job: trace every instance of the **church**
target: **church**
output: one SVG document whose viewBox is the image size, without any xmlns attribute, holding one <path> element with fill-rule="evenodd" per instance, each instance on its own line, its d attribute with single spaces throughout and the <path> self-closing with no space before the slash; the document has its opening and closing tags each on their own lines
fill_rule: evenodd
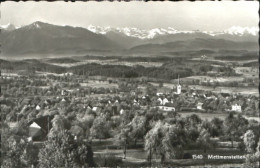
<svg viewBox="0 0 260 168">
<path fill-rule="evenodd" d="M 178 83 L 176 88 L 177 88 L 176 92 L 173 93 L 176 94 L 178 95 L 181 94 L 181 88 L 182 88 L 180 84 L 179 74 L 178 77 Z"/>
</svg>

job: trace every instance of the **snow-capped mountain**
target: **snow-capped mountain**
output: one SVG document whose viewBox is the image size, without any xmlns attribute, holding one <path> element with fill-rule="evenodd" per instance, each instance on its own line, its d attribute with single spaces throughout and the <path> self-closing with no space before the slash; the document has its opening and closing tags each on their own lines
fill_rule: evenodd
<svg viewBox="0 0 260 168">
<path fill-rule="evenodd" d="M 5 25 L 0 25 L 0 29 L 3 30 L 8 31 L 12 31 L 18 28 L 19 28 L 21 27 L 17 27 L 12 24 L 9 23 Z"/>
<path fill-rule="evenodd" d="M 233 35 L 239 35 L 241 36 L 247 34 L 255 36 L 258 34 L 259 30 L 259 28 L 255 27 L 246 27 L 234 26 L 226 30 L 224 30 L 224 34 L 225 33 Z"/>
<path fill-rule="evenodd" d="M 235 50 L 250 50 L 254 51 L 258 49 L 258 28 L 239 27 L 235 26 L 223 31 L 218 32 L 208 31 L 201 31 L 197 30 L 191 31 L 183 31 L 177 30 L 171 27 L 165 28 L 156 28 L 148 30 L 144 29 L 123 27 L 125 28 L 114 28 L 109 26 L 105 27 L 95 26 L 91 25 L 86 28 L 64 25 L 57 25 L 41 22 L 36 22 L 18 28 L 10 24 L 6 25 L 1 25 L 2 33 L 0 34 L 2 43 L 2 53 L 8 55 L 31 54 L 79 54 L 91 52 L 107 52 L 122 53 L 127 52 L 135 54 L 139 52 L 148 52 L 153 51 L 154 53 L 167 52 L 186 52 L 186 50 L 219 50 L 221 49 L 226 50 L 230 49 Z"/>
<path fill-rule="evenodd" d="M 90 25 L 90 26 L 87 27 L 88 30 L 98 34 L 106 34 L 110 32 L 114 32 L 121 33 L 127 36 L 143 39 L 151 39 L 159 35 L 175 34 L 180 33 L 192 33 L 197 31 L 179 31 L 171 27 L 166 28 L 156 28 L 148 30 L 146 29 L 140 29 L 132 27 L 126 27 L 122 28 L 116 27 L 118 28 L 113 28 L 109 26 L 107 27 L 103 27 Z"/>
<path fill-rule="evenodd" d="M 145 29 L 131 28 L 126 27 L 122 28 L 113 28 L 109 26 L 107 27 L 103 27 L 91 25 L 87 27 L 88 30 L 98 34 L 106 34 L 110 32 L 114 32 L 121 33 L 127 36 L 133 37 L 141 39 L 152 39 L 158 36 L 165 35 L 180 34 L 184 34 L 203 33 L 212 36 L 225 35 L 223 34 L 234 35 L 242 36 L 245 35 L 249 35 L 256 36 L 258 33 L 259 29 L 256 27 L 244 27 L 234 26 L 226 30 L 217 32 L 211 31 L 197 31 L 199 30 L 191 31 L 183 31 L 177 30 L 171 27 L 165 28 L 156 28 L 148 30 Z"/>
</svg>

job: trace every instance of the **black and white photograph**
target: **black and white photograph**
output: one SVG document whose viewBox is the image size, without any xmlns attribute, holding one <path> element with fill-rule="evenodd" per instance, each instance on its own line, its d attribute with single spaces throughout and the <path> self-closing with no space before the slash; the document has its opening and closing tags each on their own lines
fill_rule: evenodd
<svg viewBox="0 0 260 168">
<path fill-rule="evenodd" d="M 78 168 L 101 167 L 178 167 L 197 168 L 201 167 L 218 168 L 234 167 L 239 168 L 259 168 L 260 154 L 259 79 L 259 1 L 121 1 L 52 1 L 9 1 L 1 2 L 0 35 L 0 65 L 1 151 L 0 160 L 1 168 Z"/>
</svg>

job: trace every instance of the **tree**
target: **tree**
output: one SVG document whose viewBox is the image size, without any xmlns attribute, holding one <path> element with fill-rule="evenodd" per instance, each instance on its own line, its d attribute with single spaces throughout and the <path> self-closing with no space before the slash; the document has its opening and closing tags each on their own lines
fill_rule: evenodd
<svg viewBox="0 0 260 168">
<path fill-rule="evenodd" d="M 65 129 L 69 129 L 71 125 L 69 121 L 64 117 L 60 115 L 55 115 L 55 116 L 52 121 L 53 129 L 56 131 L 64 130 Z"/>
<path fill-rule="evenodd" d="M 136 115 L 130 123 L 131 126 L 130 135 L 134 141 L 136 146 L 136 143 L 139 138 L 143 138 L 146 132 L 146 118 L 144 116 L 140 116 Z"/>
<path fill-rule="evenodd" d="M 127 146 L 132 140 L 130 136 L 129 135 L 130 129 L 129 125 L 125 125 L 127 126 L 123 126 L 120 131 L 120 133 L 116 136 L 115 143 L 116 144 L 120 144 L 118 145 L 124 146 L 123 152 L 124 154 L 124 159 L 126 158 Z"/>
<path fill-rule="evenodd" d="M 167 123 L 164 123 L 160 121 L 158 121 L 152 129 L 146 134 L 145 139 L 145 150 L 146 150 L 148 154 L 148 158 L 151 160 L 153 154 L 160 155 L 161 161 L 162 164 L 166 158 L 170 159 L 171 158 L 176 158 L 181 151 L 182 153 L 183 142 L 179 135 L 178 134 L 180 128 L 179 127 L 175 125 L 171 125 Z"/>
<path fill-rule="evenodd" d="M 26 164 L 27 160 L 24 160 L 27 158 L 23 158 L 23 154 L 27 147 L 27 145 L 28 143 L 26 137 L 18 134 L 21 133 L 16 131 L 11 130 L 7 124 L 3 123 L 1 123 L 1 167 L 5 168 L 16 167 L 27 167 L 31 165 Z"/>
<path fill-rule="evenodd" d="M 28 142 L 23 153 L 21 157 L 24 161 L 27 166 L 28 167 L 32 165 L 36 166 L 38 163 L 38 154 L 39 150 L 32 142 Z"/>
<path fill-rule="evenodd" d="M 96 118 L 95 119 L 92 126 L 90 130 L 90 134 L 92 138 L 96 138 L 100 140 L 100 142 L 102 138 L 103 139 L 107 137 L 109 137 L 109 125 L 107 123 L 106 119 L 104 115 L 101 115 Z"/>
<path fill-rule="evenodd" d="M 250 153 L 253 153 L 255 149 L 254 150 L 255 142 L 255 136 L 253 131 L 251 130 L 249 130 L 244 134 L 243 139 L 243 143 L 244 141 L 246 151 Z"/>
<path fill-rule="evenodd" d="M 257 147 L 254 149 L 253 147 L 255 143 L 256 145 L 256 141 L 254 141 L 254 136 L 253 131 L 249 130 L 244 134 L 243 140 L 244 138 L 244 143 L 246 147 L 246 149 L 249 153 L 246 156 L 246 164 L 245 162 L 246 167 L 259 167 L 260 153 L 260 137 L 258 140 Z"/>
<path fill-rule="evenodd" d="M 60 115 L 55 115 L 55 117 L 53 118 L 51 122 L 52 122 L 52 128 L 49 133 L 48 135 L 51 136 L 55 136 L 55 133 L 60 131 L 69 130 L 71 126 L 70 122 L 64 117 Z"/>
<path fill-rule="evenodd" d="M 25 167 L 25 165 L 22 161 L 21 157 L 26 146 L 26 141 L 18 136 L 12 135 L 7 139 L 2 141 L 2 142 L 4 146 L 1 155 L 3 155 L 3 161 L 1 167 L 8 167 L 6 168 L 13 167 Z"/>
<path fill-rule="evenodd" d="M 213 144 L 211 140 L 210 139 L 210 134 L 207 129 L 202 128 L 202 131 L 201 129 L 198 139 L 197 137 L 197 142 L 199 146 L 203 149 L 204 153 L 205 155 L 207 151 L 207 149 L 208 149 L 212 148 Z M 203 157 L 206 158 L 206 157 L 207 156 Z"/>
<path fill-rule="evenodd" d="M 217 137 L 223 134 L 223 120 L 222 120 L 218 118 L 213 118 L 211 121 L 211 126 L 209 132 L 210 130 L 210 135 L 213 137 Z"/>
<path fill-rule="evenodd" d="M 192 142 L 196 142 L 196 141 L 199 136 L 199 132 L 201 124 L 202 121 L 198 115 L 194 114 L 191 115 L 186 117 L 185 120 L 185 131 L 187 135 L 189 141 Z"/>
<path fill-rule="evenodd" d="M 67 168 L 72 167 L 93 166 L 94 166 L 93 155 L 93 153 L 91 147 L 86 143 L 82 141 L 76 140 L 74 140 L 73 136 L 66 130 L 61 131 L 55 132 L 55 135 L 48 138 L 48 141 L 44 142 L 44 146 L 40 149 L 39 154 L 39 167 L 41 168 L 52 167 L 65 167 Z"/>
<path fill-rule="evenodd" d="M 248 124 L 248 121 L 240 115 L 237 116 L 237 117 L 232 113 L 230 113 L 226 118 L 224 121 L 224 132 L 227 137 L 228 137 L 232 144 L 232 148 L 233 148 L 233 144 L 234 140 L 239 140 L 242 135 L 246 132 Z"/>
</svg>

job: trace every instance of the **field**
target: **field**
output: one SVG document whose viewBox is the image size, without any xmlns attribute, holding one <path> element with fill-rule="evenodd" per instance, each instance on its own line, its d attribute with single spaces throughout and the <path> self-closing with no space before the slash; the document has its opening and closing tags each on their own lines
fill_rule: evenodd
<svg viewBox="0 0 260 168">
<path fill-rule="evenodd" d="M 202 76 L 189 76 L 191 77 L 182 78 L 182 82 L 183 81 L 189 80 L 187 81 L 194 80 L 206 81 L 215 82 L 223 83 L 226 82 L 231 82 L 236 81 L 241 82 L 243 79 L 243 77 L 239 76 L 223 77 L 218 77 Z"/>
<path fill-rule="evenodd" d="M 227 87 L 215 86 L 217 87 L 211 86 L 193 85 L 188 85 L 188 87 L 193 89 L 200 90 L 211 91 L 217 93 L 239 93 L 245 95 L 250 95 L 259 96 L 259 92 L 257 87 Z M 177 79 L 176 81 L 175 79 L 173 83 L 163 83 L 163 86 L 166 88 L 170 89 L 175 88 L 177 84 Z M 154 82 L 150 82 L 151 84 L 155 86 L 159 86 L 159 83 Z M 209 78 L 211 77 L 206 77 Z M 227 78 L 226 80 L 228 80 Z"/>
<path fill-rule="evenodd" d="M 236 67 L 234 68 L 236 72 L 236 73 L 241 74 L 245 77 L 252 77 L 256 78 L 258 73 L 259 73 L 259 72 L 258 68 L 248 67 Z"/>
<path fill-rule="evenodd" d="M 219 118 L 223 120 L 228 116 L 228 113 L 208 113 L 192 112 L 180 112 L 179 115 L 180 113 L 182 117 L 191 116 L 189 115 L 195 114 L 199 116 L 202 120 L 209 120 L 209 121 L 213 119 L 214 117 Z M 251 120 L 251 119 L 260 122 L 260 118 L 258 117 L 250 117 L 244 116 L 246 119 Z"/>
<path fill-rule="evenodd" d="M 93 63 L 103 65 L 124 65 L 132 67 L 135 66 L 153 67 L 159 67 L 163 64 L 159 62 L 133 62 L 121 61 L 117 59 L 102 60 L 96 59 L 92 59 L 94 60 L 83 60 L 79 62 L 65 63 L 52 63 L 48 62 L 49 64 L 58 66 L 67 67 L 71 67 L 81 65 L 89 64 Z"/>
<path fill-rule="evenodd" d="M 88 80 L 88 82 L 86 83 L 80 83 L 81 86 L 86 87 L 101 88 L 114 88 L 118 87 L 118 85 L 113 83 L 109 83 L 108 81 L 100 81 Z"/>
<path fill-rule="evenodd" d="M 194 159 L 190 158 L 186 159 L 170 159 L 166 160 L 166 164 L 173 166 L 173 165 L 180 166 L 201 165 L 208 164 L 212 166 L 213 165 L 217 165 L 221 164 L 222 165 L 225 163 L 236 163 L 241 166 L 241 165 L 244 161 L 244 159 L 230 159 L 226 160 L 216 159 L 211 159 L 207 158 L 208 156 L 209 155 L 218 155 L 223 156 L 238 155 L 243 157 L 244 153 L 234 148 L 235 149 L 230 148 L 232 143 L 228 143 L 224 142 L 226 143 L 228 147 L 226 148 L 215 148 L 217 149 L 207 151 L 207 155 L 204 154 L 203 150 L 185 150 L 184 153 L 190 153 L 191 155 L 195 154 L 196 155 L 205 155 L 203 156 L 207 159 Z M 110 149 L 114 146 L 113 141 L 113 139 L 107 139 L 102 141 L 96 140 L 93 141 L 93 148 L 96 152 L 95 153 L 97 159 L 100 155 L 102 155 L 107 154 L 111 156 L 111 155 L 116 157 L 119 158 L 123 158 L 124 156 L 123 149 L 125 148 L 119 149 Z M 147 152 L 142 149 L 144 148 L 138 148 L 134 149 L 128 148 L 126 152 L 126 159 L 123 159 L 123 164 L 132 165 L 140 166 L 144 165 L 148 165 L 149 163 L 147 160 Z M 154 166 L 160 163 L 160 157 L 155 155 L 153 155 L 152 164 Z M 140 143 L 137 145 L 141 146 L 144 144 Z M 232 164 L 233 167 L 237 164 Z"/>
</svg>

